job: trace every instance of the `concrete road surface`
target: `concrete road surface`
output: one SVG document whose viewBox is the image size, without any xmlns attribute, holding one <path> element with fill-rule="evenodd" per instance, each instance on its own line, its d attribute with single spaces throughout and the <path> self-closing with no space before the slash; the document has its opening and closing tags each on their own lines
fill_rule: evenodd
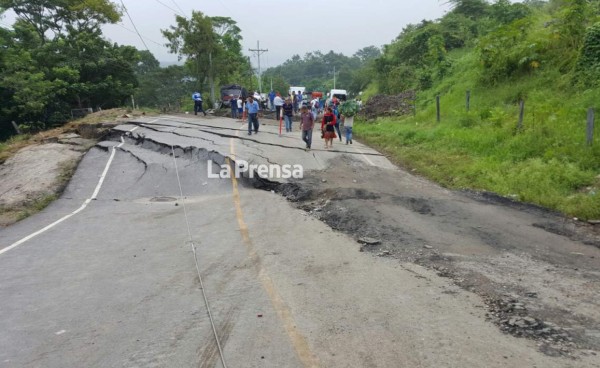
<svg viewBox="0 0 600 368">
<path fill-rule="evenodd" d="M 412 184 L 402 187 L 409 194 L 423 185 L 441 197 L 449 193 L 401 171 L 379 153 L 354 141 L 351 146 L 335 141 L 333 150 L 325 150 L 315 130 L 313 149 L 305 152 L 299 131 L 279 135 L 276 123 L 263 124 L 258 134 L 248 135 L 245 125 L 232 119 L 178 115 L 146 118 L 116 127 L 112 137 L 88 151 L 62 197 L 40 213 L 0 231 L 0 367 L 459 367 L 599 367 L 600 361 L 592 346 L 565 354 L 548 354 L 535 339 L 519 338 L 504 332 L 489 320 L 489 309 L 482 297 L 430 268 L 411 261 L 359 251 L 361 245 L 347 228 L 333 230 L 328 221 L 337 215 L 326 212 L 318 217 L 288 201 L 280 192 L 304 181 L 274 177 L 267 181 L 249 177 L 209 178 L 213 174 L 244 161 L 251 165 L 266 164 L 301 165 L 309 181 L 335 192 L 339 184 L 333 176 L 335 165 L 366 174 L 373 170 L 400 175 Z M 598 248 L 567 239 L 583 254 L 598 258 Z M 358 186 L 368 179 L 358 176 L 353 185 Z M 459 232 L 452 241 L 460 244 Z M 592 310 L 597 300 L 588 302 Z"/>
</svg>

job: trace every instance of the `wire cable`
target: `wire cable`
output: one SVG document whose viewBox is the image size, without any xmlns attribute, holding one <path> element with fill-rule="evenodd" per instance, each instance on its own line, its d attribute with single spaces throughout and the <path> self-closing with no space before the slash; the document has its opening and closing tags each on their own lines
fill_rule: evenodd
<svg viewBox="0 0 600 368">
<path fill-rule="evenodd" d="M 133 27 L 134 27 L 135 31 L 138 35 L 143 44 L 148 52 L 150 52 L 143 38 L 139 32 L 128 11 L 123 1 L 124 0 L 121 0 L 121 3 L 128 17 L 131 22 Z"/>
<path fill-rule="evenodd" d="M 186 13 L 178 4 L 175 0 L 172 0 L 172 1 L 176 7 L 180 10 L 182 14 L 185 14 Z"/>
<path fill-rule="evenodd" d="M 143 37 L 148 41 L 162 47 L 164 47 L 164 45 L 157 42 L 145 36 L 141 36 Z M 137 33 L 133 30 L 132 30 L 124 25 L 120 23 L 116 23 L 116 25 L 117 25 L 132 33 Z"/>
<path fill-rule="evenodd" d="M 187 229 L 189 239 L 194 257 L 195 264 L 204 300 L 208 315 L 212 328 L 215 339 L 223 366 L 223 368 L 228 368 L 225 362 L 224 355 L 218 335 L 216 329 L 215 324 L 205 290 L 198 262 L 196 247 L 193 241 L 190 228 L 182 187 L 175 155 L 174 147 L 172 144 L 172 155 L 178 183 L 180 191 L 180 198 L 182 203 Z"/>
<path fill-rule="evenodd" d="M 181 13 L 175 9 L 171 7 L 163 2 L 159 0 L 154 0 L 157 2 L 167 8 L 174 12 L 177 15 L 181 16 L 185 18 L 185 15 Z"/>
</svg>

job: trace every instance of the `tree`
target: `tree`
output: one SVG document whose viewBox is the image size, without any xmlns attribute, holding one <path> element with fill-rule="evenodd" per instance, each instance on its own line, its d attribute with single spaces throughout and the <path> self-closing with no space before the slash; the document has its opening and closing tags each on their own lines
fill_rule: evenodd
<svg viewBox="0 0 600 368">
<path fill-rule="evenodd" d="M 136 75 L 145 75 L 157 70 L 160 69 L 160 64 L 159 62 L 150 51 L 146 50 L 138 51 L 138 58 L 139 60 L 134 68 Z"/>
<path fill-rule="evenodd" d="M 223 84 L 241 84 L 241 81 L 250 77 L 251 65 L 249 59 L 243 55 L 241 42 L 242 40 L 241 31 L 236 22 L 228 17 L 211 17 L 213 30 L 217 36 L 217 42 L 219 46 L 213 56 L 213 71 L 216 79 Z"/>
<path fill-rule="evenodd" d="M 381 56 L 381 50 L 378 48 L 374 46 L 370 46 L 360 49 L 352 56 L 359 59 L 361 63 L 365 63 L 378 57 Z"/>
<path fill-rule="evenodd" d="M 198 89 L 203 89 L 204 83 L 208 78 L 212 93 L 214 97 L 214 80 L 213 57 L 219 48 L 218 40 L 218 36 L 213 30 L 213 25 L 210 17 L 205 17 L 202 12 L 193 11 L 190 19 L 185 18 L 180 16 L 176 16 L 176 26 L 172 26 L 167 30 L 160 30 L 165 38 L 169 41 L 167 45 L 171 53 L 178 54 L 180 61 L 183 57 L 187 58 L 186 64 L 192 73 L 198 84 Z"/>
<path fill-rule="evenodd" d="M 186 79 L 186 72 L 184 66 L 173 65 L 166 68 L 158 68 L 147 72 L 139 76 L 140 86 L 136 94 L 136 100 L 140 105 L 160 108 L 162 110 L 179 110 L 182 103 L 182 96 L 187 96 L 190 89 L 193 89 L 188 84 L 192 83 Z"/>
<path fill-rule="evenodd" d="M 121 15 L 120 11 L 116 5 L 108 0 L 0 0 L 0 11 L 10 10 L 14 11 L 19 20 L 32 26 L 39 38 L 38 39 L 42 44 L 46 42 L 48 30 L 54 33 L 54 38 L 72 31 L 87 31 L 94 32 L 100 29 L 102 24 L 119 22 Z"/>
<path fill-rule="evenodd" d="M 8 121 L 13 120 L 35 126 L 49 126 L 67 121 L 70 117 L 70 109 L 74 107 L 114 107 L 122 105 L 125 99 L 132 94 L 137 82 L 133 70 L 138 60 L 138 53 L 133 47 L 113 45 L 102 38 L 100 24 L 118 21 L 120 16 L 117 6 L 106 0 L 0 0 L 0 11 L 13 10 L 17 17 L 12 31 L 2 30 L 0 37 L 4 47 L 0 48 L 0 120 Z"/>
<path fill-rule="evenodd" d="M 477 19 L 485 16 L 490 5 L 484 0 L 449 0 L 448 3 L 450 3 L 452 8 L 452 12 L 457 14 L 461 14 L 469 18 L 473 19 Z"/>
</svg>

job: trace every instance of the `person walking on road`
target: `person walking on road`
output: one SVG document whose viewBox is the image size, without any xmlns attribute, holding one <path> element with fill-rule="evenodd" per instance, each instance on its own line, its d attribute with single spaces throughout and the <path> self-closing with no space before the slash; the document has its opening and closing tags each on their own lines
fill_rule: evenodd
<svg viewBox="0 0 600 368">
<path fill-rule="evenodd" d="M 259 125 L 258 116 L 259 107 L 258 102 L 254 100 L 252 96 L 249 96 L 247 100 L 246 107 L 247 112 L 248 116 L 248 135 L 251 135 L 253 129 L 255 134 L 257 134 L 259 129 Z"/>
<path fill-rule="evenodd" d="M 344 116 L 342 113 L 341 117 L 345 132 L 346 140 L 346 144 L 352 144 L 352 132 L 354 116 Z"/>
<path fill-rule="evenodd" d="M 237 110 L 238 112 L 237 103 L 237 99 L 234 95 L 230 95 L 230 99 L 231 117 L 234 119 L 238 118 L 237 117 Z"/>
<path fill-rule="evenodd" d="M 314 116 L 312 112 L 311 113 L 305 105 L 301 109 L 300 122 L 300 126 L 302 133 L 302 139 L 306 144 L 306 150 L 310 150 L 312 142 L 312 134 L 314 126 Z"/>
<path fill-rule="evenodd" d="M 202 105 L 203 101 L 202 100 L 202 96 L 200 92 L 197 91 L 192 94 L 192 98 L 194 102 L 194 114 L 197 116 L 198 112 L 202 112 L 206 117 L 207 113 L 203 110 Z"/>
<path fill-rule="evenodd" d="M 292 130 L 292 121 L 294 110 L 294 106 L 292 100 L 293 99 L 287 98 L 285 102 L 282 107 L 284 116 L 286 132 L 291 132 Z"/>
<path fill-rule="evenodd" d="M 284 101 L 279 92 L 277 92 L 275 97 L 274 100 L 274 104 L 276 111 L 276 120 L 282 119 L 281 118 L 281 112 Z"/>
<path fill-rule="evenodd" d="M 236 100 L 235 102 L 237 107 L 237 115 L 239 120 L 237 121 L 243 121 L 243 116 L 244 104 L 242 96 L 240 94 Z"/>
<path fill-rule="evenodd" d="M 325 149 L 332 148 L 332 144 L 333 140 L 336 136 L 335 131 L 336 118 L 330 106 L 325 111 L 322 120 L 321 124 L 321 128 L 323 135 L 324 140 L 325 138 Z"/>
<path fill-rule="evenodd" d="M 276 94 L 272 89 L 268 95 L 270 104 L 269 107 L 270 111 L 274 111 L 275 109 L 274 101 L 275 99 Z"/>
<path fill-rule="evenodd" d="M 334 95 L 334 99 L 332 99 L 333 103 L 332 104 L 332 111 L 336 118 L 335 130 L 337 131 L 337 134 L 341 143 L 342 140 L 342 136 L 340 128 L 340 121 L 341 121 L 338 107 L 339 105 L 339 101 Z"/>
</svg>

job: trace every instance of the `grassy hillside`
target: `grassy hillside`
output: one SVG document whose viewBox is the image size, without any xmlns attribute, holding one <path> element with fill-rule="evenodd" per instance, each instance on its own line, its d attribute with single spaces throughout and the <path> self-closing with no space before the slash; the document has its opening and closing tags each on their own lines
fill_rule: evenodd
<svg viewBox="0 0 600 368">
<path fill-rule="evenodd" d="M 523 59 L 522 50 L 532 50 L 533 56 L 524 69 L 498 78 L 490 78 L 497 70 L 483 66 L 482 48 L 483 38 L 472 46 L 453 50 L 446 55 L 451 64 L 444 77 L 436 79 L 430 88 L 421 90 L 418 95 L 416 116 L 379 119 L 373 122 L 355 124 L 356 135 L 369 144 L 376 146 L 392 156 L 396 161 L 450 188 L 469 188 L 491 191 L 523 201 L 558 210 L 568 215 L 586 219 L 600 219 L 600 131 L 597 126 L 593 146 L 586 145 L 586 117 L 588 107 L 596 107 L 600 117 L 600 88 L 593 85 L 585 87 L 574 82 L 573 59 L 580 51 L 575 49 L 570 55 L 560 56 L 561 50 L 554 45 L 552 30 L 543 25 L 551 17 L 541 12 L 529 18 L 530 28 L 498 55 L 509 59 L 514 49 L 519 61 Z M 522 129 L 517 128 L 520 100 L 525 100 L 525 112 Z M 439 93 L 441 102 L 441 122 L 437 124 L 435 97 Z M 466 112 L 466 90 L 471 91 L 470 111 Z M 490 36 L 489 40 L 496 40 L 504 30 Z"/>
</svg>

